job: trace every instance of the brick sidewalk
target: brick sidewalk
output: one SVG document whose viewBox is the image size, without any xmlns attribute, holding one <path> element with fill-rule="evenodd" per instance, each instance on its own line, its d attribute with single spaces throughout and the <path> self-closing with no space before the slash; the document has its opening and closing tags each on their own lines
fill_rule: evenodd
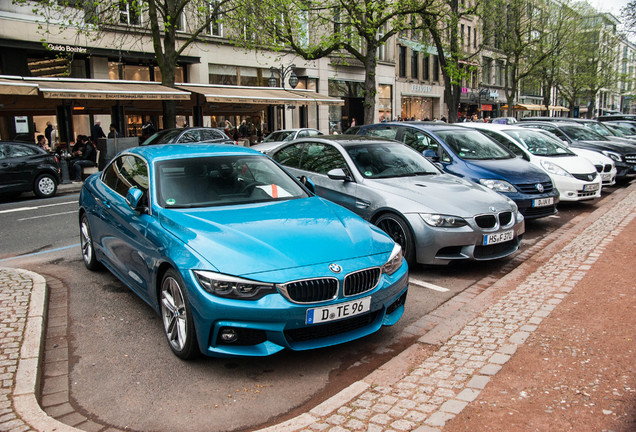
<svg viewBox="0 0 636 432">
<path fill-rule="evenodd" d="M 477 397 L 484 388 L 529 336 L 591 269 L 592 265 L 628 223 L 633 223 L 636 209 L 636 184 L 626 189 L 615 192 L 605 204 L 577 226 L 569 230 L 571 236 L 544 248 L 544 263 L 528 274 L 516 270 L 468 302 L 458 297 L 442 322 L 431 329 L 409 329 L 423 334 L 419 342 L 373 373 L 301 416 L 262 431 L 330 431 L 335 432 L 351 430 L 386 431 L 438 431 Z M 41 276 L 24 270 L 0 268 L 0 376 L 2 380 L 0 399 L 0 431 L 53 431 L 68 432 L 79 430 L 48 417 L 39 407 L 36 396 L 39 392 L 39 364 L 46 307 L 46 283 Z"/>
</svg>

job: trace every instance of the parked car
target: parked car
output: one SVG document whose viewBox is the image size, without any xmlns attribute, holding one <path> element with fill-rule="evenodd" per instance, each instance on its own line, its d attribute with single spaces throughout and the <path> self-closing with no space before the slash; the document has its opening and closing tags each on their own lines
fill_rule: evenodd
<svg viewBox="0 0 636 432">
<path fill-rule="evenodd" d="M 297 129 L 288 129 L 276 131 L 271 133 L 260 143 L 252 146 L 255 149 L 264 153 L 273 149 L 283 143 L 291 141 L 298 138 L 310 137 L 323 135 L 323 133 L 316 129 L 308 128 L 299 128 Z"/>
<path fill-rule="evenodd" d="M 464 126 L 477 129 L 519 157 L 526 160 L 545 171 L 551 178 L 553 183 L 559 192 L 559 201 L 579 201 L 600 198 L 601 194 L 602 182 L 594 165 L 586 159 L 573 152 L 561 141 L 556 138 L 552 138 L 542 132 L 516 126 L 468 123 Z"/>
<path fill-rule="evenodd" d="M 541 121 L 562 122 L 575 123 L 583 126 L 610 140 L 614 141 L 627 143 L 632 145 L 636 145 L 636 140 L 628 137 L 622 133 L 615 131 L 611 128 L 610 128 L 606 122 L 601 122 L 596 120 L 576 118 L 558 117 L 527 117 L 522 119 L 522 121 Z"/>
<path fill-rule="evenodd" d="M 38 197 L 45 198 L 55 196 L 61 177 L 60 163 L 57 156 L 48 152 L 33 144 L 5 141 L 0 143 L 0 195 L 18 195 L 24 192 L 32 191 Z"/>
<path fill-rule="evenodd" d="M 606 125 L 611 128 L 616 128 L 623 133 L 628 137 L 636 139 L 636 121 L 628 120 L 618 120 L 616 121 L 606 121 L 602 123 Z"/>
<path fill-rule="evenodd" d="M 188 127 L 184 128 L 174 128 L 161 130 L 152 135 L 140 145 L 168 144 L 201 143 L 212 143 L 229 144 L 233 145 L 237 144 L 234 140 L 228 137 L 225 132 L 217 128 L 207 127 Z"/>
<path fill-rule="evenodd" d="M 358 130 L 359 135 L 377 136 L 400 141 L 410 146 L 441 165 L 444 171 L 486 186 L 512 199 L 526 219 L 545 217 L 556 213 L 559 194 L 548 175 L 542 170 L 519 158 L 479 132 L 461 126 L 437 122 L 394 122 L 361 126 Z"/>
<path fill-rule="evenodd" d="M 494 124 L 515 124 L 519 121 L 516 118 L 512 117 L 497 117 L 491 119 L 490 122 Z"/>
<path fill-rule="evenodd" d="M 525 229 L 524 220 L 513 201 L 485 187 L 443 172 L 413 149 L 400 143 L 374 138 L 344 135 L 299 139 L 275 149 L 271 154 L 272 158 L 286 167 L 295 175 L 311 178 L 317 194 L 350 209 L 381 228 L 402 246 L 403 253 L 409 263 L 444 264 L 457 260 L 489 260 L 508 256 L 517 250 Z"/>
<path fill-rule="evenodd" d="M 161 317 L 170 347 L 179 358 L 190 359 L 200 352 L 212 356 L 266 356 L 285 349 L 306 350 L 340 344 L 374 333 L 383 326 L 395 324 L 403 314 L 408 284 L 408 269 L 400 247 L 385 233 L 344 208 L 314 195 L 301 183 L 268 157 L 252 149 L 236 146 L 197 144 L 134 147 L 117 155 L 101 173 L 90 176 L 83 185 L 79 200 L 79 218 L 82 256 L 87 269 L 96 269 L 102 264 L 152 307 Z"/>
<path fill-rule="evenodd" d="M 520 127 L 539 128 L 552 133 L 571 147 L 580 148 L 597 151 L 610 158 L 614 161 L 617 172 L 616 180 L 625 180 L 636 176 L 636 149 L 631 145 L 609 140 L 602 136 L 582 126 L 575 123 L 559 122 L 521 122 Z"/>
</svg>

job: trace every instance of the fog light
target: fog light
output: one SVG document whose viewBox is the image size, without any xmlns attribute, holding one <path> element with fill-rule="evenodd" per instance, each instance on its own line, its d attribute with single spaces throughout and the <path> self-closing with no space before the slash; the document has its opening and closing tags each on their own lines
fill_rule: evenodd
<svg viewBox="0 0 636 432">
<path fill-rule="evenodd" d="M 238 338 L 238 334 L 236 330 L 231 328 L 223 328 L 220 333 L 221 340 L 225 343 L 231 343 L 235 342 Z"/>
</svg>

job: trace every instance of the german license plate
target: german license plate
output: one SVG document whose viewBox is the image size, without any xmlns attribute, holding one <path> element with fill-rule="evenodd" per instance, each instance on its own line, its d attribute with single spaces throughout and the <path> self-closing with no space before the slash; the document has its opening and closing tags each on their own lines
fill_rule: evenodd
<svg viewBox="0 0 636 432">
<path fill-rule="evenodd" d="M 610 181 L 611 179 L 611 174 L 609 173 L 604 173 L 600 175 L 602 176 L 601 177 L 602 181 Z"/>
<path fill-rule="evenodd" d="M 306 313 L 306 324 L 314 324 L 346 318 L 364 313 L 370 311 L 371 297 L 366 297 L 353 301 L 317 308 L 308 309 Z"/>
<path fill-rule="evenodd" d="M 501 232 L 492 234 L 484 235 L 482 245 L 490 245 L 504 242 L 512 240 L 514 237 L 514 230 L 509 230 Z"/>
<path fill-rule="evenodd" d="M 552 205 L 554 202 L 554 198 L 552 197 L 548 197 L 550 198 L 546 198 L 536 199 L 532 201 L 532 207 L 540 207 Z"/>
<path fill-rule="evenodd" d="M 596 191 L 599 189 L 599 184 L 595 183 L 593 184 L 588 184 L 584 185 L 583 190 L 583 191 L 587 192 Z"/>
</svg>

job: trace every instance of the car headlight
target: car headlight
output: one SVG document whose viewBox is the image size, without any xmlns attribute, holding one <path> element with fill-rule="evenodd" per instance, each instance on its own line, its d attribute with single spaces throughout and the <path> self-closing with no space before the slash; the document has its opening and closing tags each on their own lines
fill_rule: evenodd
<svg viewBox="0 0 636 432">
<path fill-rule="evenodd" d="M 459 227 L 467 225 L 467 222 L 463 218 L 454 216 L 438 214 L 420 214 L 423 220 L 429 225 L 435 227 L 447 227 L 452 228 Z"/>
<path fill-rule="evenodd" d="M 561 167 L 556 164 L 546 160 L 542 160 L 541 165 L 548 173 L 561 176 L 566 176 L 573 177 L 570 173 Z"/>
<path fill-rule="evenodd" d="M 387 262 L 382 266 L 382 272 L 386 274 L 390 275 L 396 272 L 402 265 L 403 259 L 402 249 L 400 245 L 396 243 Z"/>
<path fill-rule="evenodd" d="M 622 158 L 620 154 L 612 151 L 603 150 L 601 153 L 615 161 L 621 162 L 622 160 Z"/>
<path fill-rule="evenodd" d="M 508 182 L 503 180 L 491 179 L 479 179 L 479 183 L 489 188 L 498 192 L 515 192 L 516 190 L 513 185 Z"/>
<path fill-rule="evenodd" d="M 255 300 L 261 298 L 266 295 L 277 291 L 274 285 L 231 276 L 208 271 L 195 270 L 194 273 L 199 283 L 204 290 L 211 294 L 221 297 L 248 300 Z"/>
</svg>

